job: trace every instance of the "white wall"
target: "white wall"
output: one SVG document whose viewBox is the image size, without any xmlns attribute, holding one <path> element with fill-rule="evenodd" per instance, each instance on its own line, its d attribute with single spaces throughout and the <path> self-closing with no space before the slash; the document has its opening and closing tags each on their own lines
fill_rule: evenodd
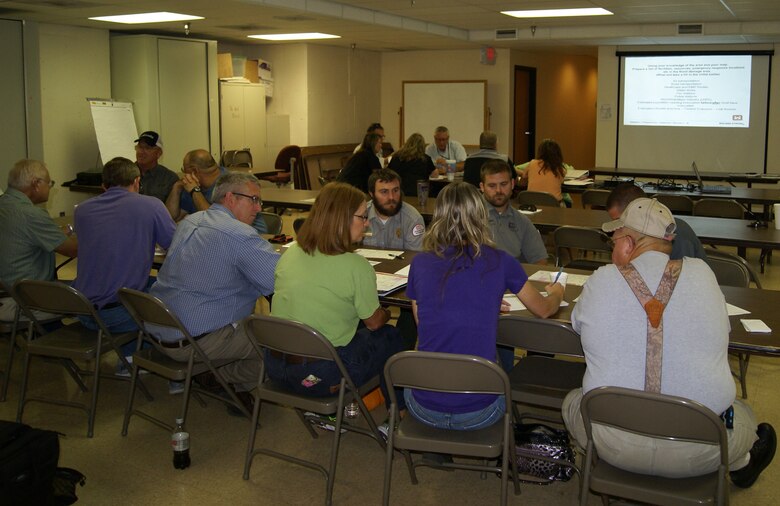
<svg viewBox="0 0 780 506">
<path fill-rule="evenodd" d="M 32 44 L 26 45 L 25 50 L 35 52 L 37 43 L 37 58 L 32 54 L 25 58 L 28 65 L 28 101 L 32 102 L 30 122 L 32 129 L 40 132 L 40 138 L 35 134 L 31 135 L 29 151 L 33 157 L 42 157 L 49 168 L 50 174 L 57 184 L 51 193 L 47 208 L 52 216 L 61 213 L 72 216 L 73 206 L 91 195 L 73 192 L 60 187 L 61 183 L 75 178 L 77 172 L 95 169 L 98 162 L 98 147 L 87 97 L 110 97 L 109 31 L 57 25 L 28 23 L 29 32 L 24 36 L 32 39 Z"/>
<path fill-rule="evenodd" d="M 462 50 L 390 52 L 381 53 L 381 122 L 385 128 L 386 137 L 396 147 L 400 146 L 405 139 L 400 139 L 400 121 L 399 110 L 402 105 L 402 81 L 488 80 L 488 106 L 491 112 L 490 127 L 498 136 L 501 150 L 511 152 L 512 112 L 510 105 L 512 93 L 510 62 L 510 51 L 506 49 L 497 49 L 496 65 L 480 65 L 480 49 L 475 49 Z M 464 144 L 478 144 L 479 139 L 454 139 Z M 428 143 L 433 142 L 433 132 L 420 132 Z"/>
<path fill-rule="evenodd" d="M 596 166 L 605 167 L 615 167 L 616 141 L 618 86 L 618 57 L 615 56 L 617 46 L 604 46 L 599 48 L 597 111 L 609 109 L 613 116 L 609 119 L 597 119 L 596 156 Z M 777 65 L 772 65 L 772 71 L 770 89 L 767 156 L 767 173 L 780 173 L 780 144 L 772 140 L 780 133 L 780 70 Z M 762 45 L 758 47 L 746 45 L 738 46 L 652 46 L 648 47 L 632 46 L 631 50 L 639 50 L 646 49 L 658 51 L 693 50 L 735 50 L 764 49 L 773 48 L 776 52 L 780 47 L 779 45 Z M 734 172 L 745 172 L 739 168 L 735 168 Z"/>
<path fill-rule="evenodd" d="M 0 20 L 0 67 L 5 71 L 0 81 L 0 143 L 0 188 L 5 188 L 7 183 L 7 176 L 15 161 L 27 157 L 27 143 L 25 110 L 23 44 L 22 33 L 22 23 L 18 21 Z"/>
</svg>

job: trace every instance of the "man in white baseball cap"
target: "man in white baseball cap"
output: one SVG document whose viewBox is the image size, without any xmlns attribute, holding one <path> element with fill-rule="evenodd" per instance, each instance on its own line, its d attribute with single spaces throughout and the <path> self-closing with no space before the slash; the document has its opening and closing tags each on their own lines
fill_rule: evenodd
<svg viewBox="0 0 780 506">
<path fill-rule="evenodd" d="M 586 283 L 571 316 L 573 328 L 580 334 L 587 365 L 582 388 L 568 393 L 561 411 L 567 428 L 581 447 L 587 442 L 580 410 L 582 396 L 590 390 L 603 386 L 614 386 L 678 396 L 698 401 L 724 418 L 728 436 L 728 452 L 731 482 L 740 487 L 750 487 L 774 457 L 777 435 L 768 423 L 757 424 L 751 408 L 737 398 L 727 359 L 730 327 L 724 297 L 710 268 L 701 259 L 686 257 L 680 260 L 670 260 L 676 222 L 669 209 L 654 199 L 640 198 L 631 202 L 617 219 L 602 225 L 604 232 L 613 232 L 613 264 L 598 269 Z M 654 439 L 594 424 L 593 436 L 599 457 L 616 467 L 645 474 L 677 478 L 702 475 L 715 471 L 720 463 L 719 447 L 686 442 Z"/>
</svg>

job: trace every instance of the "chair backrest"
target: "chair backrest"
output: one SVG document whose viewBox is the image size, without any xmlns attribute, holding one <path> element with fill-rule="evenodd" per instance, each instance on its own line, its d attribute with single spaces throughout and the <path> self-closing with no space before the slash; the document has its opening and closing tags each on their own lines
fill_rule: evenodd
<svg viewBox="0 0 780 506">
<path fill-rule="evenodd" d="M 582 197 L 582 207 L 585 208 L 588 206 L 602 208 L 606 208 L 606 203 L 609 196 L 611 192 L 607 190 L 600 190 L 590 189 L 583 192 Z"/>
<path fill-rule="evenodd" d="M 341 362 L 332 344 L 321 334 L 316 330 L 302 323 L 275 317 L 262 315 L 254 315 L 247 320 L 247 330 L 255 339 L 260 346 L 283 353 L 334 361 L 342 367 Z"/>
<path fill-rule="evenodd" d="M 13 297 L 20 305 L 28 318 L 34 319 L 28 310 L 36 310 L 59 315 L 80 315 L 91 316 L 97 319 L 97 315 L 93 306 L 83 294 L 74 288 L 61 282 L 23 279 L 16 282 L 12 288 Z"/>
<path fill-rule="evenodd" d="M 675 214 L 682 214 L 689 215 L 693 214 L 694 202 L 690 197 L 682 195 L 677 195 L 657 194 L 653 197 L 668 208 Z"/>
<path fill-rule="evenodd" d="M 158 298 L 144 292 L 127 288 L 121 288 L 118 293 L 119 299 L 133 318 L 138 326 L 143 329 L 147 323 L 179 330 L 187 337 L 191 337 L 186 329 L 175 314 Z"/>
<path fill-rule="evenodd" d="M 222 152 L 220 159 L 220 165 L 225 167 L 229 167 L 232 163 L 236 150 L 226 150 Z"/>
<path fill-rule="evenodd" d="M 706 261 L 714 273 L 719 285 L 726 286 L 749 287 L 751 281 L 755 283 L 757 288 L 762 289 L 760 280 L 758 275 L 755 271 L 745 260 L 738 256 L 727 252 L 710 248 L 704 248 L 707 255 Z"/>
<path fill-rule="evenodd" d="M 282 232 L 282 217 L 274 213 L 264 212 L 257 213 L 262 217 L 266 224 L 268 233 L 276 235 Z"/>
<path fill-rule="evenodd" d="M 250 151 L 247 147 L 246 149 L 236 150 L 231 161 L 230 166 L 233 167 L 253 167 L 253 161 L 252 156 Z"/>
<path fill-rule="evenodd" d="M 511 315 L 498 317 L 497 343 L 523 349 L 530 351 L 579 357 L 584 357 L 580 336 L 568 325 L 559 321 Z"/>
<path fill-rule="evenodd" d="M 296 218 L 293 223 L 293 229 L 296 234 L 298 233 L 306 218 Z"/>
<path fill-rule="evenodd" d="M 693 213 L 695 216 L 716 217 L 738 219 L 744 219 L 745 210 L 741 204 L 735 200 L 728 199 L 704 198 L 697 201 L 694 206 Z"/>
<path fill-rule="evenodd" d="M 644 436 L 715 445 L 719 445 L 721 449 L 721 466 L 728 466 L 728 441 L 724 423 L 716 414 L 698 402 L 685 398 L 616 387 L 599 387 L 588 392 L 583 398 L 581 405 L 581 411 L 588 439 L 592 441 L 592 424 L 598 424 L 627 431 Z"/>
<path fill-rule="evenodd" d="M 392 403 L 396 402 L 394 387 L 403 387 L 450 393 L 471 393 L 504 395 L 510 400 L 511 388 L 507 375 L 496 363 L 481 357 L 470 355 L 415 351 L 405 351 L 396 354 L 389 358 L 385 365 L 384 373 Z"/>
<path fill-rule="evenodd" d="M 529 191 L 522 191 L 518 193 L 517 201 L 519 205 L 532 204 L 538 206 L 559 207 L 560 205 L 559 201 L 551 194 L 545 192 Z"/>
<path fill-rule="evenodd" d="M 274 166 L 275 170 L 280 171 L 289 171 L 292 169 L 298 170 L 298 166 L 302 164 L 301 148 L 296 145 L 288 145 L 281 149 L 276 158 Z M 291 165 L 291 160 L 294 159 L 295 166 Z"/>
<path fill-rule="evenodd" d="M 561 226 L 556 229 L 553 233 L 553 240 L 557 265 L 564 265 L 562 258 L 563 254 L 571 255 L 571 249 L 576 249 L 582 251 L 587 251 L 600 252 L 611 255 L 611 250 L 608 236 L 603 232 L 599 230 L 587 227 Z M 576 260 L 572 257 L 570 261 Z M 602 263 L 609 263 L 607 260 Z"/>
</svg>

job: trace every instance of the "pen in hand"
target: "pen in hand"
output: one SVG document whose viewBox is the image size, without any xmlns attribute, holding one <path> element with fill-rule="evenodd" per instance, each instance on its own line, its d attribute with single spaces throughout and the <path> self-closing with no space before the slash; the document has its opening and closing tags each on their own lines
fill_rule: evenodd
<svg viewBox="0 0 780 506">
<path fill-rule="evenodd" d="M 552 283 L 553 284 L 557 283 L 563 271 L 563 267 L 561 267 L 555 277 Z"/>
</svg>

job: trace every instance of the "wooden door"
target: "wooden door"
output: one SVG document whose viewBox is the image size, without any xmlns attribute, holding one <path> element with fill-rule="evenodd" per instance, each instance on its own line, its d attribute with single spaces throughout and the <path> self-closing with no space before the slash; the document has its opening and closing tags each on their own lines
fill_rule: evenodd
<svg viewBox="0 0 780 506">
<path fill-rule="evenodd" d="M 514 150 L 512 158 L 515 164 L 520 164 L 526 162 L 534 158 L 535 152 L 536 84 L 536 68 L 515 66 L 514 107 L 514 117 L 513 130 Z"/>
</svg>

